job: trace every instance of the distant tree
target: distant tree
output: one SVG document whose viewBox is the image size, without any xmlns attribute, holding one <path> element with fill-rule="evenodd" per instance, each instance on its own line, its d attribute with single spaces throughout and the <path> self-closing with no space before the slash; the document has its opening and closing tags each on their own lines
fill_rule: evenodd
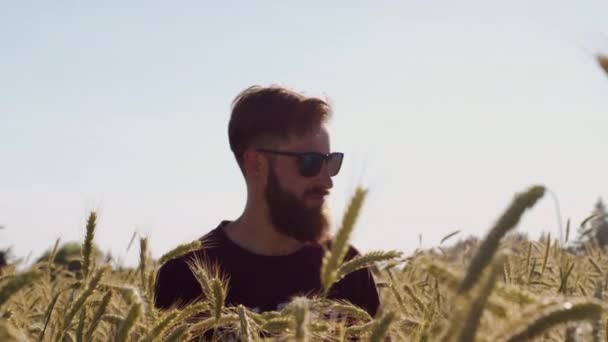
<svg viewBox="0 0 608 342">
<path fill-rule="evenodd" d="M 608 245 L 608 214 L 604 203 L 601 198 L 596 203 L 589 218 L 586 220 L 585 224 L 580 226 L 578 229 L 578 234 L 571 247 L 575 250 L 580 252 L 584 250 L 584 246 L 589 244 L 599 246 L 603 248 L 604 246 Z"/>
<path fill-rule="evenodd" d="M 608 74 L 608 55 L 599 55 L 597 58 L 599 64 L 606 73 Z"/>
<path fill-rule="evenodd" d="M 8 265 L 7 256 L 7 251 L 3 250 L 1 251 L 0 252 L 0 270 L 3 268 Z"/>
<path fill-rule="evenodd" d="M 71 271 L 79 271 L 81 267 L 81 262 L 82 244 L 75 242 L 67 242 L 62 245 L 57 251 L 54 261 L 55 264 L 63 265 Z M 93 256 L 98 262 L 103 256 L 103 254 L 97 246 L 93 246 Z M 48 260 L 52 251 L 50 249 L 45 252 L 38 258 L 37 262 L 43 262 Z"/>
<path fill-rule="evenodd" d="M 444 254 L 451 263 L 458 260 L 464 260 L 469 258 L 474 251 L 477 246 L 479 242 L 478 238 L 474 236 L 470 236 L 459 240 L 450 246 L 448 246 L 441 248 Z"/>
<path fill-rule="evenodd" d="M 10 247 L 7 248 L 1 249 L 0 250 L 0 274 L 3 274 L 3 272 L 15 266 L 18 262 L 14 257 L 14 256 Z"/>
<path fill-rule="evenodd" d="M 592 214 L 595 217 L 590 221 L 590 226 L 595 235 L 595 239 L 596 238 L 599 245 L 603 247 L 608 245 L 608 213 L 606 207 L 601 198 L 600 198 L 596 204 Z"/>
</svg>

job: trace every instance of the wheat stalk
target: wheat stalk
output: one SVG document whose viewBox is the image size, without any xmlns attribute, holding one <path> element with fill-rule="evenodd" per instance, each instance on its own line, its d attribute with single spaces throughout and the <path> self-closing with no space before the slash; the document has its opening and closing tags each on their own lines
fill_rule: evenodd
<svg viewBox="0 0 608 342">
<path fill-rule="evenodd" d="M 388 332 L 391 324 L 396 317 L 394 313 L 390 312 L 381 318 L 376 322 L 375 322 L 368 340 L 370 342 L 379 342 L 383 341 Z"/>
<path fill-rule="evenodd" d="M 9 298 L 29 284 L 35 281 L 40 278 L 42 274 L 36 271 L 30 271 L 15 276 L 6 281 L 6 283 L 0 287 L 0 309 L 9 299 Z"/>
<path fill-rule="evenodd" d="M 193 251 L 199 250 L 202 246 L 201 241 L 197 239 L 189 243 L 179 245 L 177 247 L 161 256 L 158 261 L 159 265 L 163 265 L 170 260 L 177 258 Z"/>
<path fill-rule="evenodd" d="M 112 292 L 107 292 L 104 296 L 101 303 L 95 313 L 92 320 L 90 325 L 85 334 L 85 340 L 90 341 L 97 327 L 101 321 L 101 319 L 105 313 L 112 298 Z"/>
<path fill-rule="evenodd" d="M 178 326 L 171 331 L 169 333 L 165 339 L 165 342 L 174 342 L 185 341 L 189 340 L 189 328 L 190 328 L 187 324 L 183 324 Z"/>
<path fill-rule="evenodd" d="M 146 278 L 147 274 L 146 269 L 147 271 L 148 255 L 148 239 L 146 238 L 140 238 L 140 258 L 139 269 L 141 285 L 141 287 L 145 292 L 147 285 Z"/>
<path fill-rule="evenodd" d="M 142 314 L 142 306 L 140 303 L 136 303 L 131 306 L 128 313 L 126 317 L 122 321 L 116 333 L 114 341 L 119 342 L 123 342 L 127 341 L 132 330 L 136 325 L 139 318 Z"/>
<path fill-rule="evenodd" d="M 324 296 L 327 296 L 329 290 L 336 280 L 338 270 L 344 259 L 348 251 L 350 237 L 354 229 L 355 224 L 367 194 L 367 190 L 359 187 L 351 199 L 343 217 L 341 225 L 337 232 L 330 249 L 325 252 L 320 272 L 321 276 L 321 281 Z"/>
<path fill-rule="evenodd" d="M 222 282 L 219 278 L 213 278 L 211 281 L 211 287 L 213 295 L 211 303 L 212 303 L 212 308 L 216 322 L 219 322 L 222 314 L 222 310 L 224 306 L 224 303 L 226 295 L 226 290 Z"/>
<path fill-rule="evenodd" d="M 6 321 L 0 320 L 0 340 L 6 342 L 17 342 L 26 341 L 25 335 L 22 332 Z"/>
<path fill-rule="evenodd" d="M 361 255 L 359 255 L 344 263 L 338 268 L 337 274 L 335 277 L 335 281 L 338 282 L 349 274 L 358 270 L 370 267 L 376 263 L 381 262 L 387 261 L 398 258 L 402 256 L 402 252 L 392 251 L 385 252 L 383 251 L 374 251 Z"/>
<path fill-rule="evenodd" d="M 156 323 L 142 339 L 142 341 L 147 342 L 152 342 L 156 338 L 163 335 L 164 331 L 174 322 L 176 321 L 179 316 L 179 311 L 173 310 L 165 315 L 160 321 Z"/>
<path fill-rule="evenodd" d="M 239 337 L 242 342 L 248 342 L 252 341 L 252 336 L 248 319 L 245 307 L 243 305 L 239 305 L 237 311 L 238 309 L 238 313 L 240 322 L 240 333 Z"/>
<path fill-rule="evenodd" d="M 337 312 L 349 317 L 367 322 L 372 320 L 372 318 L 367 311 L 360 308 L 352 304 L 345 301 L 339 301 L 334 303 L 330 306 L 330 310 Z"/>
<path fill-rule="evenodd" d="M 601 303 L 589 300 L 577 300 L 553 305 L 548 307 L 543 307 L 537 310 L 521 314 L 525 319 L 517 324 L 508 328 L 498 337 L 492 340 L 499 341 L 512 342 L 528 340 L 533 338 L 559 324 L 571 321 L 587 320 L 592 321 L 597 319 L 601 316 L 602 310 Z"/>
<path fill-rule="evenodd" d="M 86 307 L 83 307 L 80 313 L 79 321 L 77 326 L 75 336 L 76 334 L 76 341 L 78 342 L 82 342 L 83 340 L 84 331 L 84 327 L 86 319 Z"/>
<path fill-rule="evenodd" d="M 85 238 L 82 249 L 82 272 L 85 279 L 87 279 L 91 270 L 93 250 L 93 241 L 95 232 L 96 224 L 97 217 L 96 212 L 92 211 L 89 216 L 86 227 L 86 233 Z"/>
<path fill-rule="evenodd" d="M 310 304 L 307 298 L 303 297 L 295 297 L 290 304 L 293 308 L 295 320 L 295 340 L 298 342 L 305 342 L 309 340 L 309 333 L 310 317 L 309 306 Z"/>
<path fill-rule="evenodd" d="M 463 325 L 462 326 L 459 336 L 457 340 L 461 342 L 466 342 L 474 340 L 479 327 L 482 314 L 489 297 L 495 286 L 498 275 L 503 265 L 506 256 L 502 256 L 497 258 L 484 282 L 480 285 L 480 289 L 475 294 L 476 298 L 471 303 Z"/>
<path fill-rule="evenodd" d="M 70 309 L 68 310 L 64 316 L 63 326 L 61 336 L 65 337 L 67 333 L 71 323 L 76 314 L 84 307 L 86 301 L 93 293 L 93 292 L 101 280 L 104 274 L 107 270 L 106 268 L 102 268 L 97 270 L 94 276 L 90 279 L 88 283 L 84 289 L 74 302 Z"/>
<path fill-rule="evenodd" d="M 523 193 L 516 195 L 513 201 L 484 239 L 478 248 L 470 263 L 464 278 L 461 283 L 459 289 L 461 293 L 469 290 L 475 283 L 484 269 L 491 261 L 498 247 L 500 241 L 507 232 L 516 226 L 524 212 L 535 204 L 544 194 L 545 188 L 541 186 L 534 186 Z"/>
</svg>

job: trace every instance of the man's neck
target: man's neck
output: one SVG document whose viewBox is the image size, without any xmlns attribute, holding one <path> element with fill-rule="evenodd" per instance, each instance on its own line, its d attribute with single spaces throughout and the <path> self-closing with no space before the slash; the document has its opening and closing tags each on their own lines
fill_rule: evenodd
<svg viewBox="0 0 608 342">
<path fill-rule="evenodd" d="M 229 239 L 241 247 L 251 252 L 256 254 L 273 256 L 288 255 L 300 249 L 305 244 L 285 235 L 279 233 L 267 218 L 267 215 L 263 215 L 264 211 L 260 210 L 256 211 L 246 209 L 242 215 L 236 220 L 227 225 L 224 230 Z"/>
</svg>

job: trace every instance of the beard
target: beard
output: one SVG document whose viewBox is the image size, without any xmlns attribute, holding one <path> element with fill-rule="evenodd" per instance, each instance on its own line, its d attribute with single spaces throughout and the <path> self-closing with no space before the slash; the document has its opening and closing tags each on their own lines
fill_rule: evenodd
<svg viewBox="0 0 608 342">
<path fill-rule="evenodd" d="M 301 242 L 314 242 L 319 243 L 323 241 L 328 237 L 329 225 L 328 218 L 324 211 L 323 206 L 309 208 L 299 199 L 293 194 L 282 188 L 279 183 L 278 178 L 274 170 L 270 169 L 267 181 L 266 192 L 266 199 L 268 204 L 270 220 L 277 231 Z M 311 189 L 304 193 L 304 196 L 321 192 L 325 189 Z"/>
</svg>

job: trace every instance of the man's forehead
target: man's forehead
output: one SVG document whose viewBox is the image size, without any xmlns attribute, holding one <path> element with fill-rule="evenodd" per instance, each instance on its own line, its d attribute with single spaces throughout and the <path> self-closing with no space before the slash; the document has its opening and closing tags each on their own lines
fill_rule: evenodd
<svg viewBox="0 0 608 342">
<path fill-rule="evenodd" d="M 329 133 L 325 127 L 321 127 L 316 129 L 309 131 L 302 135 L 291 135 L 288 139 L 284 141 L 280 144 L 282 148 L 286 148 L 308 150 L 320 150 L 328 149 L 330 140 Z"/>
</svg>

